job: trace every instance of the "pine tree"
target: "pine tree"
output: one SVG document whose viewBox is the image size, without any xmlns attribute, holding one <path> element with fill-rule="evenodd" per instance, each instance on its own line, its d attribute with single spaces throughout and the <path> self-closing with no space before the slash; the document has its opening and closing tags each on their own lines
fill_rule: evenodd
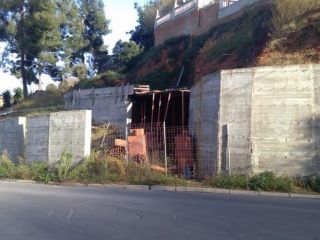
<svg viewBox="0 0 320 240">
<path fill-rule="evenodd" d="M 23 93 L 25 97 L 28 95 L 27 85 L 38 80 L 36 76 L 37 72 L 34 67 L 38 65 L 40 54 L 54 50 L 59 43 L 60 36 L 59 31 L 59 22 L 56 13 L 56 4 L 54 0 L 2 0 L 0 3 L 0 40 L 5 41 L 8 45 L 9 52 L 17 54 L 17 61 L 10 61 L 12 66 L 11 71 L 17 75 L 22 77 L 23 87 Z"/>
<path fill-rule="evenodd" d="M 78 52 L 84 63 L 85 55 L 89 53 L 89 74 L 92 75 L 103 71 L 104 64 L 108 55 L 107 47 L 104 44 L 103 40 L 103 36 L 110 33 L 109 26 L 110 21 L 106 19 L 104 9 L 104 5 L 102 0 L 80 0 L 80 5 L 81 13 L 84 25 L 83 37 L 87 44 Z"/>
</svg>

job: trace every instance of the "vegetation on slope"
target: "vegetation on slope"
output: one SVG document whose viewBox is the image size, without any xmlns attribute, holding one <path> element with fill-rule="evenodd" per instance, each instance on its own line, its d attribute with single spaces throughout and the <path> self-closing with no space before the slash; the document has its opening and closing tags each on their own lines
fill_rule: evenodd
<svg viewBox="0 0 320 240">
<path fill-rule="evenodd" d="M 204 75 L 223 69 L 227 69 L 271 65 L 302 64 L 320 61 L 320 2 L 312 0 L 280 0 L 270 4 L 266 4 L 249 8 L 241 17 L 215 27 L 205 34 L 197 37 L 183 36 L 169 40 L 159 46 L 150 49 L 142 55 L 127 74 L 129 82 L 150 84 L 152 88 L 164 89 L 175 86 L 183 66 L 185 70 L 181 80 L 180 86 L 190 86 Z"/>
</svg>

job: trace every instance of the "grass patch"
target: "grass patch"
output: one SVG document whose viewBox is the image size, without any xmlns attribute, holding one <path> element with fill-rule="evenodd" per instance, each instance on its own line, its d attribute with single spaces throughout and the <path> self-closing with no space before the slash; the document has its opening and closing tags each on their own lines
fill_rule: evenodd
<svg viewBox="0 0 320 240">
<path fill-rule="evenodd" d="M 305 193 L 316 192 L 320 193 L 320 176 L 311 176 L 304 178 L 296 178 L 285 176 L 277 176 L 270 172 L 264 172 L 254 176 L 242 175 L 236 175 L 226 176 L 222 175 L 209 178 L 202 181 L 192 180 L 186 180 L 174 175 L 166 174 L 152 170 L 148 164 L 143 164 L 131 163 L 127 165 L 124 161 L 110 156 L 103 157 L 97 152 L 91 155 L 78 165 L 72 167 L 72 156 L 67 153 L 62 154 L 61 160 L 53 167 L 49 167 L 46 162 L 37 162 L 30 164 L 22 163 L 17 165 L 10 161 L 7 154 L 3 153 L 0 158 L 0 178 L 5 179 L 28 179 L 43 183 L 56 182 L 63 182 L 96 183 L 105 184 L 109 183 L 124 184 L 147 185 L 181 186 L 198 187 L 211 187 L 227 189 L 234 189 L 260 191 L 289 192 Z"/>
</svg>

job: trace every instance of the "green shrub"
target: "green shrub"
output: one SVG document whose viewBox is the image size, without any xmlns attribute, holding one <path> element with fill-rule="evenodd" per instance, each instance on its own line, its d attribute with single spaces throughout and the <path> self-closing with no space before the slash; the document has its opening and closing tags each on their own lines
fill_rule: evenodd
<svg viewBox="0 0 320 240">
<path fill-rule="evenodd" d="M 3 107 L 6 108 L 11 107 L 12 103 L 12 96 L 10 90 L 7 90 L 2 93 L 3 99 Z"/>
<path fill-rule="evenodd" d="M 58 177 L 60 180 L 64 180 L 68 178 L 70 171 L 70 169 L 72 165 L 72 160 L 73 158 L 71 153 L 67 152 L 63 152 L 60 159 L 58 166 Z"/>
<path fill-rule="evenodd" d="M 306 178 L 306 187 L 313 191 L 318 192 L 320 192 L 320 177 L 315 175 L 311 176 L 310 176 Z"/>
<path fill-rule="evenodd" d="M 27 165 L 22 164 L 17 166 L 17 177 L 18 179 L 22 179 L 27 180 L 32 178 L 32 175 L 30 167 Z"/>
<path fill-rule="evenodd" d="M 58 95 L 59 93 L 58 87 L 57 86 L 53 84 L 50 84 L 46 86 L 46 91 L 50 93 L 50 94 L 54 94 Z"/>
<path fill-rule="evenodd" d="M 31 173 L 31 179 L 35 181 L 46 183 L 57 180 L 57 173 L 52 170 L 50 170 L 46 162 L 33 162 L 30 167 Z"/>
<path fill-rule="evenodd" d="M 278 1 L 274 1 L 273 12 L 273 19 L 272 19 L 274 27 L 276 31 L 287 30 L 291 31 L 293 30 L 297 30 L 299 23 L 298 21 L 300 17 L 301 16 L 306 13 L 306 12 L 315 10 L 320 8 L 320 1 L 318 0 L 276 0 Z"/>
<path fill-rule="evenodd" d="M 17 173 L 17 168 L 15 164 L 10 160 L 7 152 L 5 150 L 0 157 L 0 177 L 3 178 L 15 178 Z"/>
<path fill-rule="evenodd" d="M 122 176 L 125 174 L 125 166 L 124 161 L 113 157 L 108 156 L 105 161 L 106 161 L 106 165 L 107 171 L 110 175 L 111 174 Z"/>
<path fill-rule="evenodd" d="M 249 181 L 249 185 L 250 189 L 257 191 L 273 191 L 290 192 L 293 190 L 294 184 L 293 179 L 289 177 L 285 176 L 278 177 L 276 176 L 271 172 L 264 172 L 260 174 L 252 177 Z"/>
<path fill-rule="evenodd" d="M 220 175 L 207 179 L 205 182 L 209 185 L 213 187 L 231 189 L 248 189 L 248 177 L 245 175 L 232 175 L 230 176 Z"/>
</svg>

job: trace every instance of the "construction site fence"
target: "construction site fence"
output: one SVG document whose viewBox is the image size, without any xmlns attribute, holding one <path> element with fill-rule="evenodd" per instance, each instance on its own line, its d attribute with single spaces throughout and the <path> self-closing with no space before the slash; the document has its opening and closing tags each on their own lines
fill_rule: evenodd
<svg viewBox="0 0 320 240">
<path fill-rule="evenodd" d="M 152 170 L 162 172 L 168 174 L 175 174 L 183 178 L 189 179 L 196 178 L 206 172 L 210 172 L 214 169 L 205 169 L 213 166 L 200 166 L 199 161 L 199 157 L 197 153 L 194 139 L 188 126 L 168 126 L 164 123 L 132 124 L 113 124 L 109 123 L 102 126 L 104 133 L 100 140 L 94 148 L 98 148 L 104 151 L 105 155 L 114 157 L 122 160 L 127 163 L 134 162 L 140 164 L 148 164 Z M 98 127 L 101 131 L 101 126 Z"/>
</svg>

